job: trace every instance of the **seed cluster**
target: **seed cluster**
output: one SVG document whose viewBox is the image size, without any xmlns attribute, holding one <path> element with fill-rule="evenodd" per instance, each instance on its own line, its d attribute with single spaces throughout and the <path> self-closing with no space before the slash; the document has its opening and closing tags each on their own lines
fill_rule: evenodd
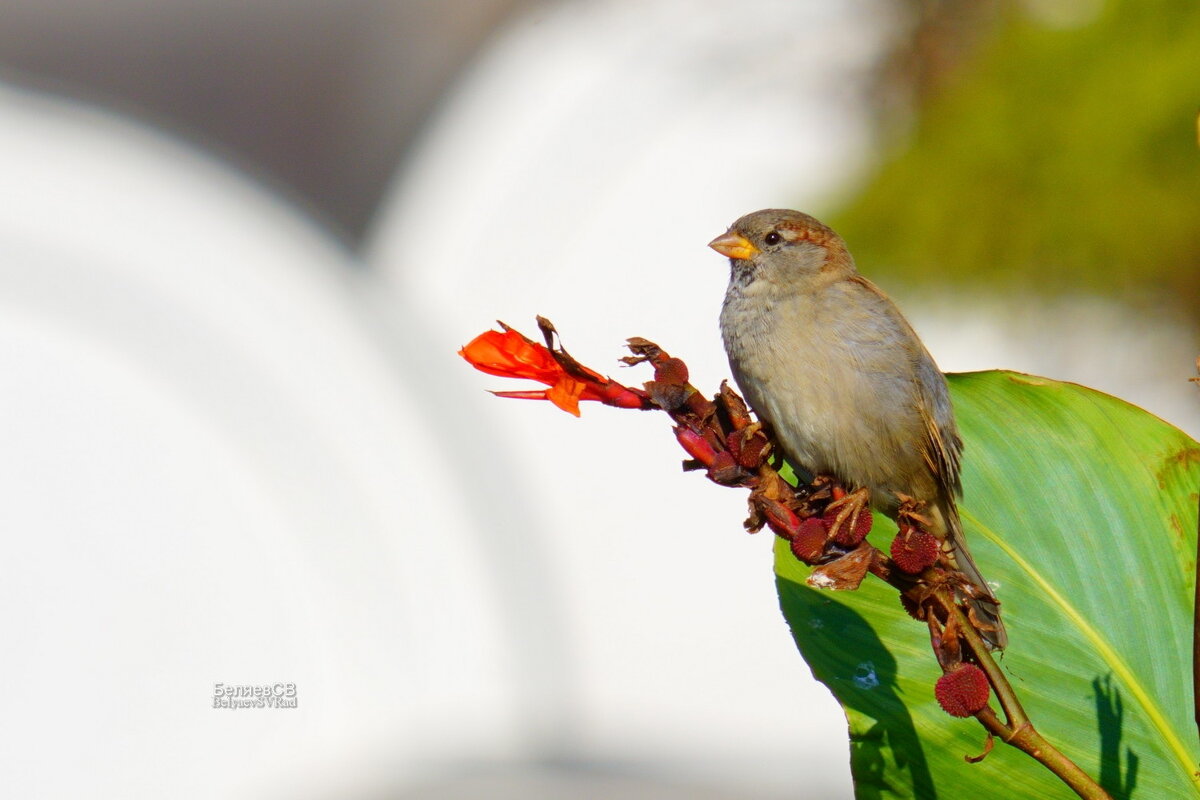
<svg viewBox="0 0 1200 800">
<path fill-rule="evenodd" d="M 938 702 L 945 712 L 956 717 L 968 717 L 982 710 L 987 704 L 990 692 L 989 684 L 985 673 L 976 665 L 963 662 L 943 674 L 938 680 L 935 686 L 935 695 Z"/>
</svg>

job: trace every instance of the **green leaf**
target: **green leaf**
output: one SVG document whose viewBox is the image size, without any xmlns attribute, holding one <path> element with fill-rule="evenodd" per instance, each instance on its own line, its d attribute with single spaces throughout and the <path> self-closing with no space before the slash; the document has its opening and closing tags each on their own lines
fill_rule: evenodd
<svg viewBox="0 0 1200 800">
<path fill-rule="evenodd" d="M 1200 797 L 1200 742 L 1193 716 L 1191 656 L 1200 453 L 1200 444 L 1158 418 L 1117 399 L 1079 386 L 1004 371 L 949 375 L 958 422 L 965 442 L 961 512 L 972 553 L 1001 601 L 1010 643 L 998 661 L 1039 732 L 1103 785 L 1116 800 Z M 804 658 L 845 708 L 849 723 L 852 767 L 858 798 L 1073 798 L 1075 794 L 1032 758 L 1001 743 L 978 765 L 962 758 L 983 752 L 985 733 L 974 719 L 951 719 L 937 704 L 932 689 L 939 673 L 925 627 L 901 610 L 895 589 L 870 576 L 856 592 L 830 592 L 805 586 L 808 571 L 779 540 L 775 560 L 781 606 Z M 871 541 L 886 551 L 896 525 L 878 515 Z"/>
</svg>

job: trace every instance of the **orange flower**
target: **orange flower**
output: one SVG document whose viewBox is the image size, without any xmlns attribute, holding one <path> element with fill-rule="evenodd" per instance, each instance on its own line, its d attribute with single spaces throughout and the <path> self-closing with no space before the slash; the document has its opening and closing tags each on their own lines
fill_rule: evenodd
<svg viewBox="0 0 1200 800">
<path fill-rule="evenodd" d="M 497 376 L 535 380 L 550 388 L 541 390 L 494 392 L 497 396 L 524 399 L 543 399 L 576 416 L 580 416 L 579 401 L 588 400 L 630 408 L 648 407 L 642 394 L 627 388 L 571 361 L 574 368 L 570 373 L 550 349 L 531 340 L 506 325 L 503 331 L 490 330 L 478 336 L 459 351 L 460 355 L 478 370 Z"/>
<path fill-rule="evenodd" d="M 529 378 L 552 385 L 563 371 L 547 348 L 528 339 L 513 329 L 506 327 L 504 331 L 490 330 L 478 336 L 460 350 L 459 354 L 480 371 L 503 377 Z"/>
</svg>

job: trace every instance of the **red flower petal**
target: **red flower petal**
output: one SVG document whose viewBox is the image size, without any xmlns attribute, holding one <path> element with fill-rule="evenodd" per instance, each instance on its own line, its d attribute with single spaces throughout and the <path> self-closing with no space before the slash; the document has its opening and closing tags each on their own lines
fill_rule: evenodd
<svg viewBox="0 0 1200 800">
<path fill-rule="evenodd" d="M 490 330 L 478 336 L 460 350 L 459 354 L 476 368 L 484 372 L 502 377 L 527 378 L 553 386 L 564 372 L 547 348 L 529 340 L 514 330 L 502 331 Z"/>
<path fill-rule="evenodd" d="M 553 386 L 546 391 L 546 398 L 559 408 L 576 416 L 580 416 L 579 401 L 587 384 L 563 374 Z"/>
</svg>

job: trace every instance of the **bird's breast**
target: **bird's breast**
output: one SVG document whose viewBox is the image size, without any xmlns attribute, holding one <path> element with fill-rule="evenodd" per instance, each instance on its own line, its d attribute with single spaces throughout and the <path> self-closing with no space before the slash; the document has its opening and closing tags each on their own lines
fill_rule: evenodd
<svg viewBox="0 0 1200 800">
<path fill-rule="evenodd" d="M 865 486 L 878 492 L 913 491 L 918 487 L 908 485 L 924 468 L 917 446 L 923 426 L 914 395 L 914 368 L 907 326 L 871 296 L 849 295 L 839 290 L 771 298 L 731 291 L 722 312 L 722 331 L 735 379 L 756 413 L 772 426 L 788 456 L 815 473 L 830 473 L 855 486 Z"/>
</svg>

